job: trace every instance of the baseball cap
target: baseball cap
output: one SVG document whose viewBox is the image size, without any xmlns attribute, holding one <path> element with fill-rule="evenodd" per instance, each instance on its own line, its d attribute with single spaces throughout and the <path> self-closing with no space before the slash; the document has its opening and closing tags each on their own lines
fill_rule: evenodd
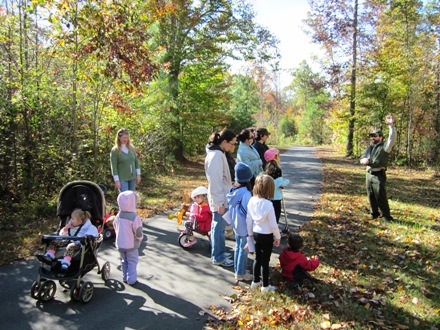
<svg viewBox="0 0 440 330">
<path fill-rule="evenodd" d="M 378 135 L 383 137 L 383 134 L 381 130 L 380 129 L 376 129 L 378 130 L 375 130 L 369 133 L 369 137 L 370 136 Z"/>
</svg>

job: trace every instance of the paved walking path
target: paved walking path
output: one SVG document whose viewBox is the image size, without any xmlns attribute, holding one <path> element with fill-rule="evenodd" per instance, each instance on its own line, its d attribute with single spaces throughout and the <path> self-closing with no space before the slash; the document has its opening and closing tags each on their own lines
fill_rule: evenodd
<svg viewBox="0 0 440 330">
<path fill-rule="evenodd" d="M 198 243 L 189 251 L 185 251 L 177 245 L 176 223 L 167 219 L 166 215 L 158 215 L 145 221 L 144 232 L 149 240 L 143 243 L 138 265 L 139 283 L 132 287 L 121 282 L 121 272 L 117 268 L 119 264 L 118 254 L 112 242 L 105 241 L 99 252 L 100 263 L 106 260 L 111 262 L 111 279 L 106 285 L 96 273 L 96 268 L 87 274 L 83 279 L 94 284 L 94 295 L 90 302 L 86 304 L 70 301 L 69 293 L 57 284 L 57 292 L 54 300 L 46 303 L 40 303 L 30 297 L 30 288 L 37 277 L 39 263 L 33 258 L 0 267 L 0 297 L 2 304 L 0 311 L 0 329 L 7 329 L 131 329 L 203 329 L 205 321 L 210 314 L 210 306 L 229 308 L 229 304 L 223 297 L 233 293 L 234 277 L 233 268 L 224 268 L 212 265 L 210 261 L 209 244 L 206 239 L 198 236 Z M 309 219 L 312 214 L 320 193 L 321 173 L 321 161 L 314 156 L 314 149 L 307 147 L 294 147 L 280 156 L 284 176 L 290 180 L 290 185 L 283 191 L 290 227 L 296 226 Z M 234 241 L 227 241 L 229 252 L 233 251 Z M 276 250 L 273 255 L 273 262 L 277 259 L 278 255 Z"/>
</svg>

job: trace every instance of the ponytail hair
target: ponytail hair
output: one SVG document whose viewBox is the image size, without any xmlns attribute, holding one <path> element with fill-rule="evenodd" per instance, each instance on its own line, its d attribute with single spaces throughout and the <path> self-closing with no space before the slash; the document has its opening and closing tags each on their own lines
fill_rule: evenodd
<svg viewBox="0 0 440 330">
<path fill-rule="evenodd" d="M 247 140 L 251 138 L 254 138 L 254 134 L 252 130 L 248 128 L 244 129 L 237 135 L 237 140 L 244 143 Z"/>
<path fill-rule="evenodd" d="M 229 129 L 225 129 L 218 133 L 214 133 L 209 137 L 208 144 L 211 145 L 220 145 L 223 141 L 227 141 L 227 142 L 231 141 L 236 137 L 234 133 L 230 130 Z"/>
</svg>

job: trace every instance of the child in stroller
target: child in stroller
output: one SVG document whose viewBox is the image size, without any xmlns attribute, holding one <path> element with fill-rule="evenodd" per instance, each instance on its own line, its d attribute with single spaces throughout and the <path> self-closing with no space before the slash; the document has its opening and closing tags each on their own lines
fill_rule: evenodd
<svg viewBox="0 0 440 330">
<path fill-rule="evenodd" d="M 59 234 L 61 236 L 76 236 L 80 237 L 91 236 L 95 239 L 98 235 L 98 229 L 91 223 L 90 218 L 91 216 L 89 212 L 77 208 L 72 212 L 70 221 L 61 230 Z M 81 248 L 81 243 L 78 241 L 70 241 L 67 245 L 64 253 L 64 257 L 57 260 L 61 263 L 60 270 L 65 272 L 70 266 L 72 258 Z M 58 248 L 66 245 L 66 240 L 54 240 L 48 244 L 48 248 L 45 254 L 36 255 L 38 259 L 43 262 L 50 265 L 55 259 L 55 255 Z"/>
<path fill-rule="evenodd" d="M 97 256 L 98 250 L 102 242 L 102 235 L 98 234 L 103 225 L 103 219 L 105 212 L 105 199 L 101 188 L 95 183 L 88 181 L 73 181 L 63 187 L 59 194 L 57 214 L 60 219 L 59 229 L 56 234 L 43 236 L 42 242 L 46 246 L 43 254 L 36 256 L 41 262 L 37 279 L 33 284 L 31 290 L 31 297 L 44 302 L 51 300 L 55 296 L 56 288 L 55 280 L 59 281 L 60 285 L 70 289 L 70 296 L 72 300 L 87 303 L 92 297 L 94 289 L 92 282 L 82 280 L 83 276 L 97 266 L 98 272 L 104 281 L 108 281 L 110 274 L 110 262 L 106 262 L 100 267 Z M 70 246 L 64 251 L 65 245 Z M 78 224 L 83 221 L 82 225 Z"/>
</svg>

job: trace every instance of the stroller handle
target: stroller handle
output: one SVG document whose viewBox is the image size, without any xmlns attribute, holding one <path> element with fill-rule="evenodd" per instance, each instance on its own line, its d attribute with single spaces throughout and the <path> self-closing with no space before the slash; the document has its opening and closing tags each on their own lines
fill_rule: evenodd
<svg viewBox="0 0 440 330">
<path fill-rule="evenodd" d="M 96 238 L 90 235 L 86 236 L 69 236 L 49 235 L 44 235 L 42 238 L 42 243 L 48 243 L 52 241 L 59 240 L 79 241 L 79 242 L 83 244 L 85 243 L 89 243 L 89 244 Z"/>
</svg>

